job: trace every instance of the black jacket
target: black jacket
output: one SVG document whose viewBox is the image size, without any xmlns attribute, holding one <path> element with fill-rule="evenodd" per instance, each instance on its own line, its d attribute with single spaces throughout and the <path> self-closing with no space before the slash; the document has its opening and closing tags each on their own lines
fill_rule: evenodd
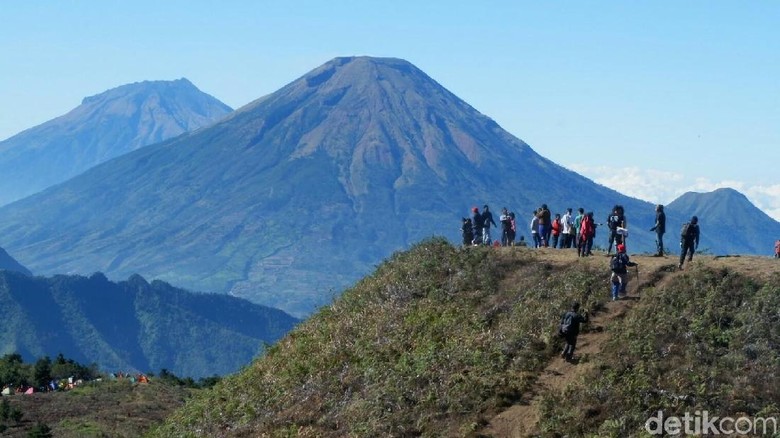
<svg viewBox="0 0 780 438">
<path fill-rule="evenodd" d="M 690 245 L 694 244 L 697 248 L 699 243 L 700 232 L 698 224 L 688 223 L 687 235 L 681 235 L 681 243 L 686 243 Z"/>
<path fill-rule="evenodd" d="M 656 213 L 656 221 L 654 227 L 650 231 L 654 231 L 659 234 L 664 234 L 665 232 L 665 228 L 666 220 L 664 211 L 660 211 Z"/>
<path fill-rule="evenodd" d="M 496 226 L 496 222 L 495 224 L 492 214 L 489 210 L 487 210 L 482 213 L 482 217 L 483 227 L 486 228 L 490 228 L 491 222 L 493 226 Z"/>
<path fill-rule="evenodd" d="M 561 320 L 561 325 L 571 314 L 571 325 L 569 331 L 565 336 L 577 336 L 580 331 L 580 323 L 588 323 L 588 318 L 587 314 L 582 315 L 577 312 L 570 310 L 564 314 Z"/>
</svg>

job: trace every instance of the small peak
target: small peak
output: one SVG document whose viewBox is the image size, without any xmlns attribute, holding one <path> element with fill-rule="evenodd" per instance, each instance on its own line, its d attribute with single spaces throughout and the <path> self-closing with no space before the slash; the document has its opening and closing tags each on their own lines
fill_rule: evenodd
<svg viewBox="0 0 780 438">
<path fill-rule="evenodd" d="M 127 282 L 133 286 L 141 288 L 147 288 L 151 285 L 147 282 L 145 278 L 138 274 L 133 274 L 128 278 Z"/>
</svg>

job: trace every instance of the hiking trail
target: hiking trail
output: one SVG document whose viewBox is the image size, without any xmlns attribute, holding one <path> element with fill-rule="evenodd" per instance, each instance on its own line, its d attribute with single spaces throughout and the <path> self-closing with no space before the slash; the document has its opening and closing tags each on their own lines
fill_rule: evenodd
<svg viewBox="0 0 780 438">
<path fill-rule="evenodd" d="M 594 362 L 588 359 L 599 355 L 610 336 L 607 326 L 623 317 L 640 301 L 642 290 L 664 284 L 679 272 L 676 268 L 676 257 L 672 256 L 656 258 L 649 256 L 634 255 L 631 260 L 639 263 L 639 279 L 632 267 L 630 271 L 630 279 L 626 296 L 617 301 L 609 301 L 600 312 L 591 314 L 589 323 L 584 324 L 578 339 L 574 362 L 570 363 L 556 355 L 541 372 L 528 393 L 524 395 L 522 400 L 494 416 L 476 436 L 485 437 L 508 438 L 536 436 L 542 435 L 538 425 L 540 418 L 540 404 L 544 394 L 563 392 L 569 384 L 576 381 L 593 368 Z M 609 267 L 602 254 L 582 260 L 595 266 L 601 264 Z M 603 290 L 604 295 L 610 294 L 606 283 Z"/>
</svg>

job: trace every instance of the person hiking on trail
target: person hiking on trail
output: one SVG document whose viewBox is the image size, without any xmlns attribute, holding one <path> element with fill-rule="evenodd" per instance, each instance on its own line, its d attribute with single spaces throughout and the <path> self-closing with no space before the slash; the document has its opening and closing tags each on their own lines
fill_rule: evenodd
<svg viewBox="0 0 780 438">
<path fill-rule="evenodd" d="M 780 258 L 780 239 L 778 239 L 775 243 L 775 252 L 774 257 L 776 258 Z"/>
<path fill-rule="evenodd" d="M 474 239 L 474 233 L 472 221 L 470 218 L 462 218 L 462 224 L 461 228 L 463 243 L 464 246 L 468 246 L 471 245 Z"/>
<path fill-rule="evenodd" d="M 483 222 L 482 215 L 477 207 L 473 207 L 472 210 L 473 214 L 472 218 L 473 232 L 474 236 L 472 242 L 474 246 L 481 244 L 483 240 L 482 236 L 483 230 Z"/>
<path fill-rule="evenodd" d="M 624 244 L 618 244 L 616 247 L 616 254 L 612 257 L 610 261 L 611 277 L 610 277 L 612 296 L 612 300 L 615 301 L 619 299 L 619 296 L 625 296 L 628 283 L 627 267 L 637 266 L 637 263 L 631 262 Z"/>
<path fill-rule="evenodd" d="M 691 220 L 683 225 L 681 232 L 681 239 L 680 243 L 681 249 L 678 269 L 683 269 L 683 264 L 687 254 L 688 261 L 691 263 L 694 252 L 698 248 L 700 233 L 697 216 L 692 216 Z"/>
<path fill-rule="evenodd" d="M 530 230 L 533 242 L 534 248 L 538 248 L 542 246 L 541 243 L 542 241 L 539 235 L 539 225 L 538 210 L 535 210 L 530 224 Z"/>
<path fill-rule="evenodd" d="M 562 226 L 562 238 L 560 244 L 560 248 L 571 248 L 574 234 L 572 211 L 572 208 L 567 208 L 566 213 L 561 217 L 560 222 Z"/>
<path fill-rule="evenodd" d="M 561 239 L 562 228 L 561 219 L 561 214 L 556 213 L 554 218 L 552 222 L 551 229 L 552 238 L 551 245 L 552 248 L 557 248 L 559 239 Z"/>
<path fill-rule="evenodd" d="M 544 247 L 548 247 L 550 242 L 550 236 L 552 228 L 551 225 L 551 214 L 546 204 L 543 204 L 537 212 L 537 215 L 539 219 L 539 236 Z"/>
<path fill-rule="evenodd" d="M 512 241 L 510 239 L 512 228 L 512 222 L 508 210 L 504 207 L 500 216 L 500 221 L 502 229 L 501 244 L 503 246 L 510 246 Z"/>
<path fill-rule="evenodd" d="M 491 245 L 492 242 L 490 234 L 490 230 L 491 224 L 494 226 L 498 226 L 495 222 L 487 204 L 483 206 L 482 220 L 483 224 L 483 234 L 482 236 L 484 245 Z"/>
<path fill-rule="evenodd" d="M 570 362 L 574 360 L 574 353 L 580 329 L 580 323 L 588 323 L 588 314 L 587 310 L 582 314 L 579 313 L 580 304 L 577 301 L 573 302 L 570 310 L 563 315 L 559 329 L 559 335 L 565 339 L 566 344 L 562 353 L 561 352 L 561 357 Z"/>
<path fill-rule="evenodd" d="M 607 223 L 610 233 L 607 254 L 608 256 L 611 251 L 613 243 L 620 244 L 624 243 L 622 234 L 618 232 L 618 228 L 626 229 L 627 227 L 624 214 L 624 208 L 620 205 L 614 205 L 612 212 L 607 219 Z"/>
<path fill-rule="evenodd" d="M 663 235 L 665 232 L 666 219 L 665 214 L 663 210 L 664 206 L 660 204 L 655 207 L 656 217 L 655 224 L 649 231 L 656 231 L 656 235 L 657 253 L 653 256 L 658 257 L 664 257 Z"/>
</svg>

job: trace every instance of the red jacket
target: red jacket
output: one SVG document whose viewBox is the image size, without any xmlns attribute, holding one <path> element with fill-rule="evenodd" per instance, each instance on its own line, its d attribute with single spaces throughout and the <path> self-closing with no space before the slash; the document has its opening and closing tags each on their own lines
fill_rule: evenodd
<svg viewBox="0 0 780 438">
<path fill-rule="evenodd" d="M 560 220 L 556 218 L 552 223 L 552 235 L 557 236 L 560 234 L 561 228 Z"/>
<path fill-rule="evenodd" d="M 593 235 L 594 228 L 593 226 L 592 217 L 585 215 L 582 220 L 580 230 L 580 234 L 583 238 L 587 238 Z"/>
</svg>

